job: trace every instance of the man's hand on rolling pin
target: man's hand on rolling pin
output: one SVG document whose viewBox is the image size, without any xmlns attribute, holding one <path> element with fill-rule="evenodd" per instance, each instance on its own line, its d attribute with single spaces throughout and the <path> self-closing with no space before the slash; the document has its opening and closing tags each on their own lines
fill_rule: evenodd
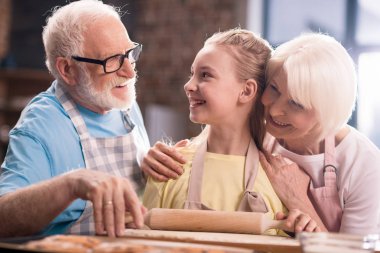
<svg viewBox="0 0 380 253">
<path fill-rule="evenodd" d="M 68 187 L 70 187 L 74 199 L 79 198 L 91 201 L 93 205 L 95 228 L 97 234 L 103 234 L 107 233 L 109 237 L 123 236 L 125 229 L 125 212 L 128 211 L 133 215 L 135 225 L 139 228 L 143 226 L 143 215 L 146 211 L 145 207 L 140 202 L 130 182 L 125 178 L 116 177 L 102 172 L 83 169 L 79 169 L 63 175 L 68 183 Z"/>
<path fill-rule="evenodd" d="M 316 222 L 308 215 L 304 213 L 297 209 L 291 209 L 287 215 L 286 215 L 282 212 L 277 212 L 276 215 L 276 220 L 286 220 L 285 225 L 289 230 L 290 231 L 298 232 L 306 231 L 309 232 L 321 232 L 321 230 L 318 226 Z"/>
<path fill-rule="evenodd" d="M 161 142 L 157 142 L 148 152 L 145 156 L 141 164 L 141 168 L 145 175 L 149 176 L 158 181 L 166 181 L 169 179 L 175 179 L 182 175 L 183 171 L 182 165 L 186 163 L 186 160 L 176 148 L 185 146 L 188 142 L 188 140 L 183 140 L 176 143 L 174 147 L 169 146 Z"/>
</svg>

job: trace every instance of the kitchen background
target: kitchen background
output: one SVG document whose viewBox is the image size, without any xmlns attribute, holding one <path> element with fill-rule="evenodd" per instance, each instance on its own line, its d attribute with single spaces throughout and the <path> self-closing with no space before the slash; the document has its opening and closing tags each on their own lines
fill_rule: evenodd
<svg viewBox="0 0 380 253">
<path fill-rule="evenodd" d="M 188 79 L 191 63 L 206 38 L 215 32 L 239 26 L 259 33 L 274 46 L 293 38 L 302 32 L 318 31 L 330 34 L 342 42 L 356 62 L 359 76 L 358 104 L 350 123 L 365 134 L 380 147 L 380 118 L 380 77 L 379 73 L 380 65 L 380 1 L 376 0 L 189 0 L 108 0 L 103 1 L 120 7 L 127 13 L 122 17 L 132 39 L 144 45 L 142 55 L 137 65 L 139 77 L 137 87 L 138 99 L 152 144 L 161 139 L 170 139 L 174 141 L 195 136 L 202 128 L 188 121 L 188 103 L 183 91 L 183 86 Z M 65 4 L 69 1 L 57 0 L 0 0 L 0 160 L 6 151 L 9 130 L 16 123 L 22 109 L 33 96 L 49 87 L 52 77 L 47 73 L 44 63 L 44 55 L 41 34 L 45 20 L 54 6 Z"/>
</svg>

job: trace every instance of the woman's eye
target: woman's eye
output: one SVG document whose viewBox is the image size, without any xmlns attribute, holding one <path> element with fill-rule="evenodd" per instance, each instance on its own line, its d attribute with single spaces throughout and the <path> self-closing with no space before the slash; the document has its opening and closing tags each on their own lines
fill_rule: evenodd
<svg viewBox="0 0 380 253">
<path fill-rule="evenodd" d="M 189 76 L 187 77 L 190 79 L 193 77 L 194 73 L 195 72 L 190 72 Z"/>
<path fill-rule="evenodd" d="M 272 84 L 269 85 L 269 86 L 271 90 L 272 90 L 278 93 L 279 92 L 276 86 Z"/>
<path fill-rule="evenodd" d="M 304 108 L 304 106 L 298 103 L 293 100 L 290 100 L 290 102 L 291 106 L 299 110 L 303 110 Z"/>
</svg>

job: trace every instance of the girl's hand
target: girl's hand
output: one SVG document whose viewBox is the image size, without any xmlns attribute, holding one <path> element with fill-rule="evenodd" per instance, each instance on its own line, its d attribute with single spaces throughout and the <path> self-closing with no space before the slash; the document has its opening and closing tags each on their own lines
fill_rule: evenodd
<svg viewBox="0 0 380 253">
<path fill-rule="evenodd" d="M 300 232 L 304 231 L 309 232 L 320 232 L 322 231 L 317 224 L 317 222 L 312 219 L 308 214 L 304 213 L 297 209 L 294 209 L 290 210 L 288 215 L 286 215 L 282 212 L 280 212 L 276 213 L 276 220 L 286 220 L 285 225 L 286 229 L 284 230 L 289 231 L 293 231 L 297 233 Z"/>
<path fill-rule="evenodd" d="M 312 223 L 316 222 L 319 231 L 327 231 L 325 226 L 314 207 L 308 196 L 308 190 L 310 182 L 310 177 L 295 163 L 280 155 L 275 156 L 271 155 L 268 155 L 268 161 L 262 152 L 259 153 L 260 161 L 276 193 L 280 199 L 289 210 L 297 210 L 303 214 L 297 215 L 292 213 L 288 215 L 290 223 L 298 225 L 303 229 L 307 229 L 308 232 L 315 225 L 311 224 L 308 228 L 308 222 L 311 218 Z M 299 220 L 295 223 L 294 214 Z"/>
</svg>

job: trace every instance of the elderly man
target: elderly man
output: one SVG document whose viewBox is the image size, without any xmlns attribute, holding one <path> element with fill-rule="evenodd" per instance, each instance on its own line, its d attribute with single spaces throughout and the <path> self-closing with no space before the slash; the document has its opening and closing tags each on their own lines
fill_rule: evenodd
<svg viewBox="0 0 380 253">
<path fill-rule="evenodd" d="M 84 0 L 71 3 L 54 11 L 43 31 L 43 39 L 46 55 L 46 64 L 49 70 L 56 79 L 48 90 L 35 97 L 24 110 L 19 122 L 10 133 L 10 144 L 1 170 L 0 183 L 0 237 L 39 234 L 74 233 L 87 234 L 102 234 L 106 233 L 110 236 L 121 236 L 124 232 L 125 211 L 131 211 L 137 227 L 142 227 L 144 209 L 135 193 L 143 189 L 144 183 L 138 163 L 149 145 L 141 114 L 135 101 L 136 63 L 143 47 L 130 39 L 116 9 L 99 1 L 93 0 Z"/>
</svg>

